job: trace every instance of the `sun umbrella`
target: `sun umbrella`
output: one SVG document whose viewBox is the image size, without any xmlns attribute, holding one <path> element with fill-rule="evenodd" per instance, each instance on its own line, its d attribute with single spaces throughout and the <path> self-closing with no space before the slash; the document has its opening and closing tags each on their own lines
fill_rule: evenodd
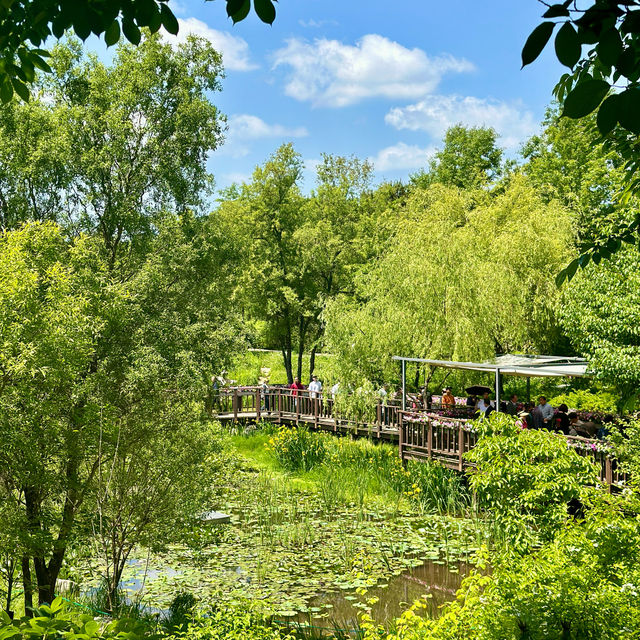
<svg viewBox="0 0 640 640">
<path fill-rule="evenodd" d="M 466 388 L 466 392 L 470 395 L 482 395 L 485 393 L 491 393 L 492 391 L 491 387 L 480 385 L 473 385 Z"/>
</svg>

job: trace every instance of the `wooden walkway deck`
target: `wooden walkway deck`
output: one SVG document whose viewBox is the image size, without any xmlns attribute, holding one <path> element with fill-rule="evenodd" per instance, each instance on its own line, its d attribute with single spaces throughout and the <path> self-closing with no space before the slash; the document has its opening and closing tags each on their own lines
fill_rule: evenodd
<svg viewBox="0 0 640 640">
<path fill-rule="evenodd" d="M 262 420 L 274 423 L 295 426 L 303 424 L 312 429 L 360 437 L 365 437 L 397 444 L 401 460 L 435 460 L 447 467 L 462 472 L 470 465 L 463 455 L 474 447 L 477 441 L 477 435 L 469 419 L 444 417 L 431 412 L 415 409 L 404 411 L 398 405 L 378 403 L 374 415 L 370 416 L 368 421 L 357 421 L 340 414 L 332 398 L 322 396 L 310 397 L 308 391 L 295 391 L 287 388 L 269 387 L 266 393 L 259 386 L 221 389 L 215 400 L 216 417 L 223 423 L 236 422 L 258 422 Z M 576 452 L 592 459 L 599 469 L 601 481 L 609 485 L 620 484 L 625 478 L 617 469 L 616 461 L 598 447 L 599 442 L 580 437 L 566 436 L 569 445 L 574 447 Z"/>
</svg>

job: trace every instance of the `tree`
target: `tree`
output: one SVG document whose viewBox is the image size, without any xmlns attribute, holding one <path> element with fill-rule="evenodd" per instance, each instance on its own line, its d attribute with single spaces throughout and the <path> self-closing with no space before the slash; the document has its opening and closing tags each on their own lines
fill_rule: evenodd
<svg viewBox="0 0 640 640">
<path fill-rule="evenodd" d="M 599 379 L 614 386 L 620 392 L 623 405 L 629 406 L 637 399 L 640 382 L 640 319 L 638 312 L 640 301 L 640 260 L 636 249 L 629 247 L 615 255 L 611 261 L 597 266 L 592 264 L 574 279 L 566 291 L 561 313 L 562 324 L 565 332 L 576 348 L 590 359 L 590 367 Z"/>
<path fill-rule="evenodd" d="M 573 223 L 578 246 L 599 241 L 606 242 L 622 222 L 632 222 L 634 214 L 634 207 L 621 208 L 617 204 L 617 197 L 624 185 L 625 176 L 624 161 L 615 151 L 606 149 L 599 143 L 593 127 L 595 117 L 589 116 L 580 121 L 561 117 L 556 106 L 548 110 L 543 125 L 543 131 L 529 139 L 521 150 L 526 163 L 521 168 L 544 199 L 557 199 L 573 213 Z"/>
<path fill-rule="evenodd" d="M 336 357 L 342 381 L 357 384 L 364 378 L 372 380 L 395 378 L 391 356 L 409 353 L 418 357 L 469 360 L 481 360 L 509 350 L 533 351 L 550 349 L 559 336 L 556 309 L 559 299 L 553 280 L 555 271 L 570 252 L 572 241 L 569 216 L 556 202 L 544 204 L 524 178 L 515 176 L 501 194 L 492 195 L 483 190 L 467 191 L 435 184 L 426 189 L 415 189 L 407 200 L 395 233 L 379 260 L 363 268 L 356 278 L 355 297 L 339 297 L 328 306 L 326 314 L 328 348 Z"/>
<path fill-rule="evenodd" d="M 0 46 L 3 52 L 4 64 L 0 73 L 0 101 L 6 103 L 10 101 L 14 92 L 24 100 L 29 101 L 29 84 L 34 82 L 36 71 L 51 72 L 51 68 L 47 61 L 50 52 L 42 48 L 50 36 L 60 39 L 68 29 L 73 29 L 77 36 L 84 41 L 92 33 L 98 36 L 103 35 L 108 47 L 120 41 L 121 32 L 130 43 L 137 45 L 141 42 L 143 28 L 154 34 L 162 27 L 171 34 L 178 34 L 179 23 L 169 6 L 169 0 L 70 0 L 59 2 L 52 0 L 9 0 L 0 4 Z M 251 0 L 227 0 L 227 15 L 236 23 L 246 18 L 251 8 Z M 254 0 L 254 11 L 263 22 L 272 24 L 275 18 L 275 8 L 272 0 Z"/>
<path fill-rule="evenodd" d="M 127 508 L 142 485 L 137 484 L 143 473 L 163 481 L 145 498 L 157 500 L 148 518 L 132 517 L 126 540 L 147 541 L 154 528 L 167 532 L 195 509 L 206 506 L 197 499 L 207 494 L 196 493 L 185 509 L 173 510 L 186 488 L 193 490 L 195 469 L 209 461 L 212 439 L 196 429 L 210 376 L 226 364 L 238 348 L 238 327 L 220 294 L 227 287 L 214 277 L 219 254 L 215 239 L 219 236 L 201 229 L 199 222 L 169 218 L 159 229 L 148 258 L 134 276 L 125 282 L 111 272 L 98 240 L 80 234 L 71 243 L 64 240 L 61 230 L 51 223 L 30 224 L 19 230 L 5 233 L 0 240 L 0 360 L 2 376 L 0 400 L 0 481 L 11 497 L 15 517 L 26 524 L 24 547 L 27 561 L 23 566 L 26 605 L 30 605 L 32 561 L 40 602 L 50 602 L 67 549 L 82 540 L 83 523 L 93 510 L 98 490 L 111 499 L 131 476 L 135 482 L 121 508 Z M 111 464 L 124 464 L 128 473 L 106 490 L 100 479 L 108 477 Z M 181 473 L 169 472 L 179 459 L 192 465 Z M 139 509 L 146 502 L 138 494 Z"/>
<path fill-rule="evenodd" d="M 300 259 L 300 237 L 298 233 L 304 220 L 303 208 L 304 200 L 298 186 L 302 173 L 301 157 L 290 144 L 283 144 L 262 167 L 255 167 L 251 183 L 243 185 L 236 200 L 222 202 L 217 212 L 213 214 L 235 239 L 244 257 L 243 266 L 239 274 L 236 291 L 251 315 L 266 320 L 268 334 L 277 344 L 282 353 L 289 383 L 293 382 L 292 355 L 296 333 L 304 338 L 310 310 L 310 301 L 307 293 L 308 271 Z"/>
<path fill-rule="evenodd" d="M 223 201 L 214 215 L 237 241 L 244 257 L 238 284 L 237 295 L 253 319 L 263 323 L 263 340 L 281 349 L 289 383 L 296 376 L 302 379 L 303 355 L 311 344 L 312 365 L 315 352 L 323 337 L 322 313 L 328 301 L 340 293 L 351 295 L 355 265 L 364 263 L 374 250 L 379 250 L 375 240 L 383 234 L 384 224 L 376 232 L 373 208 L 383 201 L 368 195 L 371 166 L 354 158 L 324 156 L 318 168 L 318 185 L 310 198 L 303 197 L 299 188 L 302 172 L 301 158 L 289 143 L 280 147 L 263 166 L 255 169 L 252 181 L 229 195 L 235 199 Z M 291 357 L 295 348 L 299 360 L 295 369 Z"/>
<path fill-rule="evenodd" d="M 434 158 L 430 161 L 429 170 L 412 176 L 412 181 L 424 187 L 435 182 L 464 189 L 483 187 L 496 180 L 502 172 L 502 150 L 495 145 L 498 136 L 494 129 L 481 127 L 466 127 L 459 124 L 449 128 L 445 135 L 443 149 L 437 151 Z"/>
<path fill-rule="evenodd" d="M 156 219 L 165 211 L 199 210 L 213 182 L 206 168 L 206 155 L 221 142 L 224 119 L 205 94 L 220 89 L 221 57 L 206 40 L 190 38 L 186 44 L 174 48 L 152 35 L 136 47 L 120 46 L 111 67 L 104 66 L 95 56 L 83 57 L 78 40 L 55 46 L 51 60 L 53 73 L 38 85 L 39 99 L 27 105 L 14 102 L 4 107 L 0 131 L 0 212 L 5 228 L 16 228 L 22 221 L 51 219 L 72 229 L 100 233 L 111 264 L 132 261 L 152 235 Z"/>
<path fill-rule="evenodd" d="M 638 154 L 638 136 L 640 132 L 640 119 L 637 114 L 640 103 L 640 73 L 638 69 L 640 18 L 638 0 L 620 1 L 596 0 L 583 6 L 569 0 L 549 6 L 545 1 L 544 21 L 529 36 L 522 51 L 523 66 L 532 63 L 544 49 L 558 26 L 554 42 L 557 59 L 571 70 L 561 76 L 553 92 L 562 107 L 562 115 L 579 120 L 595 113 L 597 130 L 606 148 L 615 152 L 624 160 L 625 181 L 621 204 L 626 204 L 640 189 Z M 573 277 L 578 268 L 584 268 L 592 259 L 598 262 L 609 257 L 621 249 L 623 242 L 637 243 L 640 217 L 636 216 L 631 222 L 622 219 L 614 234 L 605 240 L 586 244 L 579 257 L 561 272 L 560 280 Z"/>
</svg>

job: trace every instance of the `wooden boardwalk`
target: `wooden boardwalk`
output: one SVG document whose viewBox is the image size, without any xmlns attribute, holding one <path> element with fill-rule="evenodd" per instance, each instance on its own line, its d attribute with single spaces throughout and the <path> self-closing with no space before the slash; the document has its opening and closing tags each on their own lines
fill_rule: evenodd
<svg viewBox="0 0 640 640">
<path fill-rule="evenodd" d="M 470 464 L 463 455 L 474 447 L 477 441 L 477 435 L 469 418 L 444 417 L 428 411 L 415 409 L 403 411 L 401 407 L 390 402 L 386 404 L 378 403 L 374 414 L 366 420 L 358 421 L 340 414 L 332 398 L 322 396 L 310 397 L 308 390 L 299 391 L 278 387 L 269 387 L 265 393 L 261 387 L 241 387 L 221 389 L 214 403 L 217 419 L 224 423 L 235 422 L 258 422 L 262 420 L 278 424 L 295 426 L 306 425 L 312 429 L 326 431 L 338 434 L 365 437 L 397 444 L 401 460 L 435 460 L 448 468 L 463 472 Z M 578 454 L 591 458 L 598 467 L 601 482 L 609 485 L 620 484 L 625 479 L 617 469 L 616 462 L 599 446 L 601 442 L 575 436 L 565 436 L 569 445 L 574 447 Z"/>
</svg>

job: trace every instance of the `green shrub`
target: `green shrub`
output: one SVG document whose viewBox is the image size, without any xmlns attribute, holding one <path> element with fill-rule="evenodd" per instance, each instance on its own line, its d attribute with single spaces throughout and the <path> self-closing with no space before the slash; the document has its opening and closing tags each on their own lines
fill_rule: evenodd
<svg viewBox="0 0 640 640">
<path fill-rule="evenodd" d="M 95 618 L 89 614 L 78 614 L 65 604 L 62 598 L 56 598 L 51 605 L 43 605 L 34 611 L 34 618 L 25 617 L 13 620 L 4 612 L 0 612 L 0 640 L 33 640 L 42 639 L 115 640 L 137 640 L 157 638 L 152 632 L 150 627 L 142 621 L 128 618 L 123 618 L 109 622 Z"/>
<path fill-rule="evenodd" d="M 213 607 L 203 612 L 182 631 L 176 633 L 167 640 L 293 640 L 292 636 L 283 634 L 275 628 L 269 625 L 269 621 L 263 615 L 249 607 L 239 607 L 226 606 L 222 607 Z"/>
<path fill-rule="evenodd" d="M 266 445 L 284 470 L 293 472 L 298 471 L 308 471 L 325 460 L 327 451 L 325 443 L 328 434 L 312 433 L 305 426 L 293 428 L 282 427 L 271 437 Z"/>
<path fill-rule="evenodd" d="M 577 390 L 553 397 L 549 401 L 552 406 L 556 407 L 561 404 L 565 404 L 571 409 L 593 412 L 611 413 L 615 413 L 617 409 L 616 404 L 616 396 L 611 393 L 602 391 L 595 393 L 584 390 Z"/>
<path fill-rule="evenodd" d="M 493 414 L 481 426 L 489 435 L 481 436 L 474 449 L 466 454 L 466 459 L 476 465 L 469 475 L 471 488 L 476 492 L 480 506 L 490 511 L 505 539 L 515 546 L 525 548 L 539 539 L 550 540 L 567 522 L 567 505 L 571 500 L 580 498 L 586 486 L 597 484 L 596 466 L 588 459 L 580 456 L 568 446 L 564 436 L 542 430 L 521 430 L 515 426 L 515 419 L 499 414 Z"/>
</svg>

